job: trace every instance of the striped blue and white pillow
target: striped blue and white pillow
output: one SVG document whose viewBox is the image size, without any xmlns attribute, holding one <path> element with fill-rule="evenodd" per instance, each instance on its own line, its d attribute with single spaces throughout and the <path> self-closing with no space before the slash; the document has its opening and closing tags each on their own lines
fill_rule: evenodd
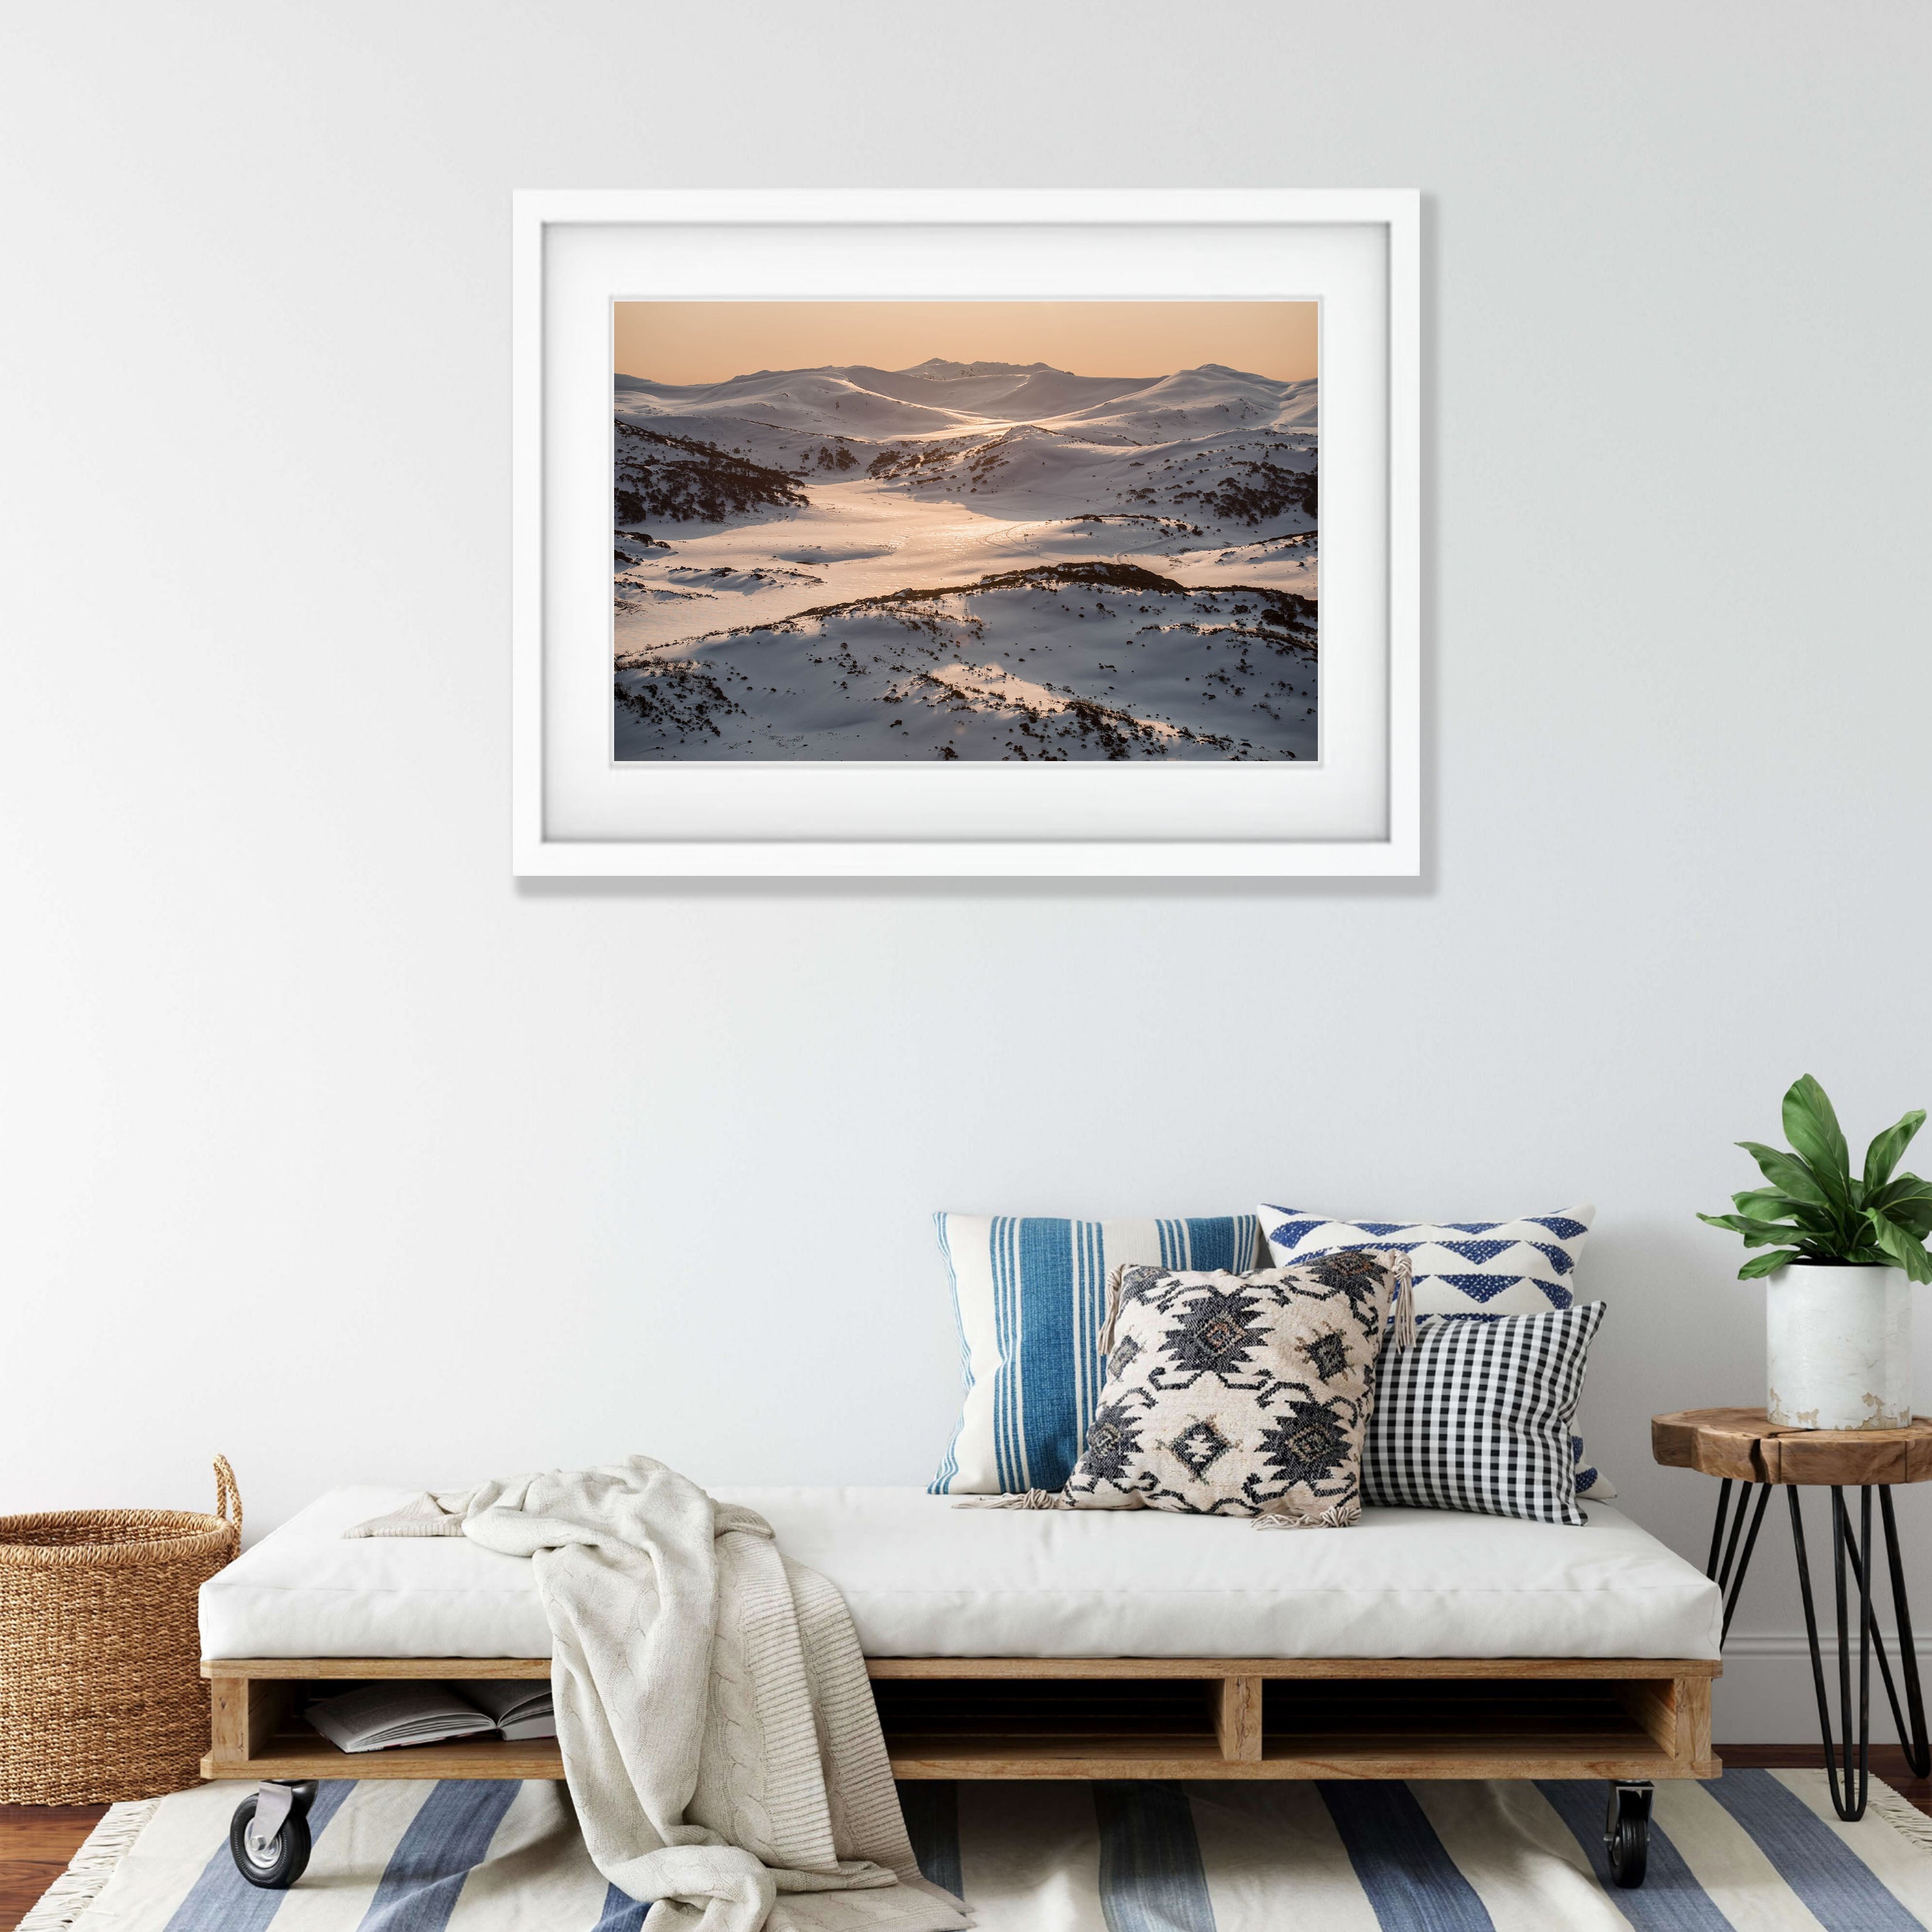
<svg viewBox="0 0 1932 1932">
<path fill-rule="evenodd" d="M 1392 1249 L 1409 1254 L 1414 1274 L 1413 1290 L 1416 1314 L 1484 1317 L 1538 1314 L 1567 1309 L 1575 1301 L 1575 1273 L 1596 1211 L 1593 1204 L 1504 1221 L 1427 1223 L 1340 1220 L 1308 1210 L 1264 1204 L 1258 1210 L 1271 1266 L 1289 1267 L 1316 1256 L 1354 1249 Z M 1610 1501 L 1617 1491 L 1589 1456 L 1580 1436 L 1572 1436 L 1570 1447 L 1580 1496 Z"/>
<path fill-rule="evenodd" d="M 1093 1220 L 940 1214 L 934 1217 L 952 1282 L 965 1388 L 962 1419 L 930 1491 L 939 1494 L 1013 1493 L 1063 1488 L 1079 1456 L 1106 1373 L 1097 1341 L 1106 1316 L 1107 1282 L 1116 1268 L 1141 1264 L 1170 1270 L 1249 1271 L 1262 1263 L 1260 1222 L 1250 1214 L 1206 1218 Z"/>
<path fill-rule="evenodd" d="M 1581 1391 L 1590 1345 L 1604 1317 L 1604 1304 L 1591 1301 L 1538 1315 L 1495 1316 L 1418 1316 L 1415 1340 L 1406 1349 L 1383 1349 L 1361 1468 L 1362 1496 L 1369 1504 L 1466 1510 L 1581 1526 L 1570 1424 Z"/>
</svg>

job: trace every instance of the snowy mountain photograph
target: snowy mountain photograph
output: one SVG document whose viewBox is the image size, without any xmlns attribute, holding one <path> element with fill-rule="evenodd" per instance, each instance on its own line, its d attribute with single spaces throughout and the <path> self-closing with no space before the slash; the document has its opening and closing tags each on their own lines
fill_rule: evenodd
<svg viewBox="0 0 1932 1932">
<path fill-rule="evenodd" d="M 1318 756 L 1317 311 L 1312 302 L 619 303 L 614 305 L 614 755 L 617 760 L 1310 760 Z"/>
</svg>

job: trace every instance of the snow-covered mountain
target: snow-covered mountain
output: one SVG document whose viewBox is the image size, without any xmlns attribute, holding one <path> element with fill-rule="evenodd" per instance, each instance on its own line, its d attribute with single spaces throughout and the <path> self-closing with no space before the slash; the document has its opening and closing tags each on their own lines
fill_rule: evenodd
<svg viewBox="0 0 1932 1932">
<path fill-rule="evenodd" d="M 1234 428 L 1316 429 L 1316 382 L 1280 382 L 1212 364 L 1180 372 L 1052 419 L 1055 428 L 1114 429 L 1143 441 L 1166 441 L 1183 434 L 1214 434 Z"/>
<path fill-rule="evenodd" d="M 998 423 L 1040 423 L 1076 433 L 1087 428 L 1144 442 L 1234 428 L 1315 430 L 1316 382 L 1278 382 L 1213 364 L 1158 377 L 1086 377 L 1036 364 L 945 363 L 934 360 L 900 372 L 857 365 L 753 373 L 712 385 L 675 386 L 622 374 L 616 378 L 618 414 L 638 421 L 661 416 L 693 423 L 722 421 L 851 436 L 927 436 Z"/>
<path fill-rule="evenodd" d="M 616 758 L 1307 758 L 1316 754 L 1317 388 L 1211 364 L 1154 377 L 1078 376 L 1047 365 L 933 360 L 896 372 L 856 365 L 754 373 L 715 384 L 676 386 L 620 375 L 615 394 Z"/>
<path fill-rule="evenodd" d="M 1149 386 L 1148 377 L 1080 377 L 1040 363 L 1023 365 L 998 363 L 951 364 L 934 358 L 910 370 L 898 372 L 856 367 L 845 372 L 857 382 L 898 400 L 1011 422 L 1036 421 L 1102 403 Z"/>
<path fill-rule="evenodd" d="M 742 420 L 776 427 L 853 434 L 898 435 L 944 430 L 982 421 L 981 413 L 890 394 L 861 380 L 870 370 L 830 368 L 758 372 L 708 386 L 648 384 L 634 378 L 620 378 L 619 412 L 638 420 L 651 413 L 691 422 Z"/>
</svg>

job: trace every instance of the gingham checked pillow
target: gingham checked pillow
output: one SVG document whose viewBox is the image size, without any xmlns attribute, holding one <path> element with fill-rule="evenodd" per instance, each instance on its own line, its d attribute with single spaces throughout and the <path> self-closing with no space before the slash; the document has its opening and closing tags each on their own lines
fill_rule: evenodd
<svg viewBox="0 0 1932 1932">
<path fill-rule="evenodd" d="M 1590 1345 L 1603 1318 L 1604 1304 L 1591 1301 L 1538 1315 L 1502 1316 L 1486 1321 L 1451 1316 L 1418 1316 L 1412 1346 L 1383 1351 L 1360 1474 L 1364 1500 L 1371 1504 L 1467 1510 L 1581 1527 L 1587 1520 L 1578 1505 L 1570 1450 L 1571 1420 L 1582 1388 Z"/>
<path fill-rule="evenodd" d="M 1591 1204 L 1507 1220 L 1440 1224 L 1342 1220 L 1298 1208 L 1263 1204 L 1258 1211 L 1270 1260 L 1275 1267 L 1292 1266 L 1311 1257 L 1358 1249 L 1390 1250 L 1408 1254 L 1413 1271 L 1413 1295 L 1417 1316 L 1457 1316 L 1480 1318 L 1567 1310 L 1575 1300 L 1575 1271 L 1597 1210 Z M 1569 1445 L 1578 1496 L 1610 1501 L 1617 1492 L 1588 1453 L 1581 1436 L 1572 1432 Z"/>
</svg>

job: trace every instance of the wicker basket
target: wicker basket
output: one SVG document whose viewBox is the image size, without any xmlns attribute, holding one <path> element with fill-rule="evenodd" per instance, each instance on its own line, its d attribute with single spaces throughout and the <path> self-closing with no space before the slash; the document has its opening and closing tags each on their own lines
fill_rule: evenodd
<svg viewBox="0 0 1932 1932">
<path fill-rule="evenodd" d="M 238 1492 L 227 1460 L 216 1457 L 217 1514 L 149 1510 L 76 1510 L 0 1516 L 0 1802 L 45 1804 L 98 1803 L 154 1796 L 196 1784 L 208 1736 L 208 1688 L 199 1676 L 198 1587 L 237 1554 L 242 1518 Z"/>
</svg>

